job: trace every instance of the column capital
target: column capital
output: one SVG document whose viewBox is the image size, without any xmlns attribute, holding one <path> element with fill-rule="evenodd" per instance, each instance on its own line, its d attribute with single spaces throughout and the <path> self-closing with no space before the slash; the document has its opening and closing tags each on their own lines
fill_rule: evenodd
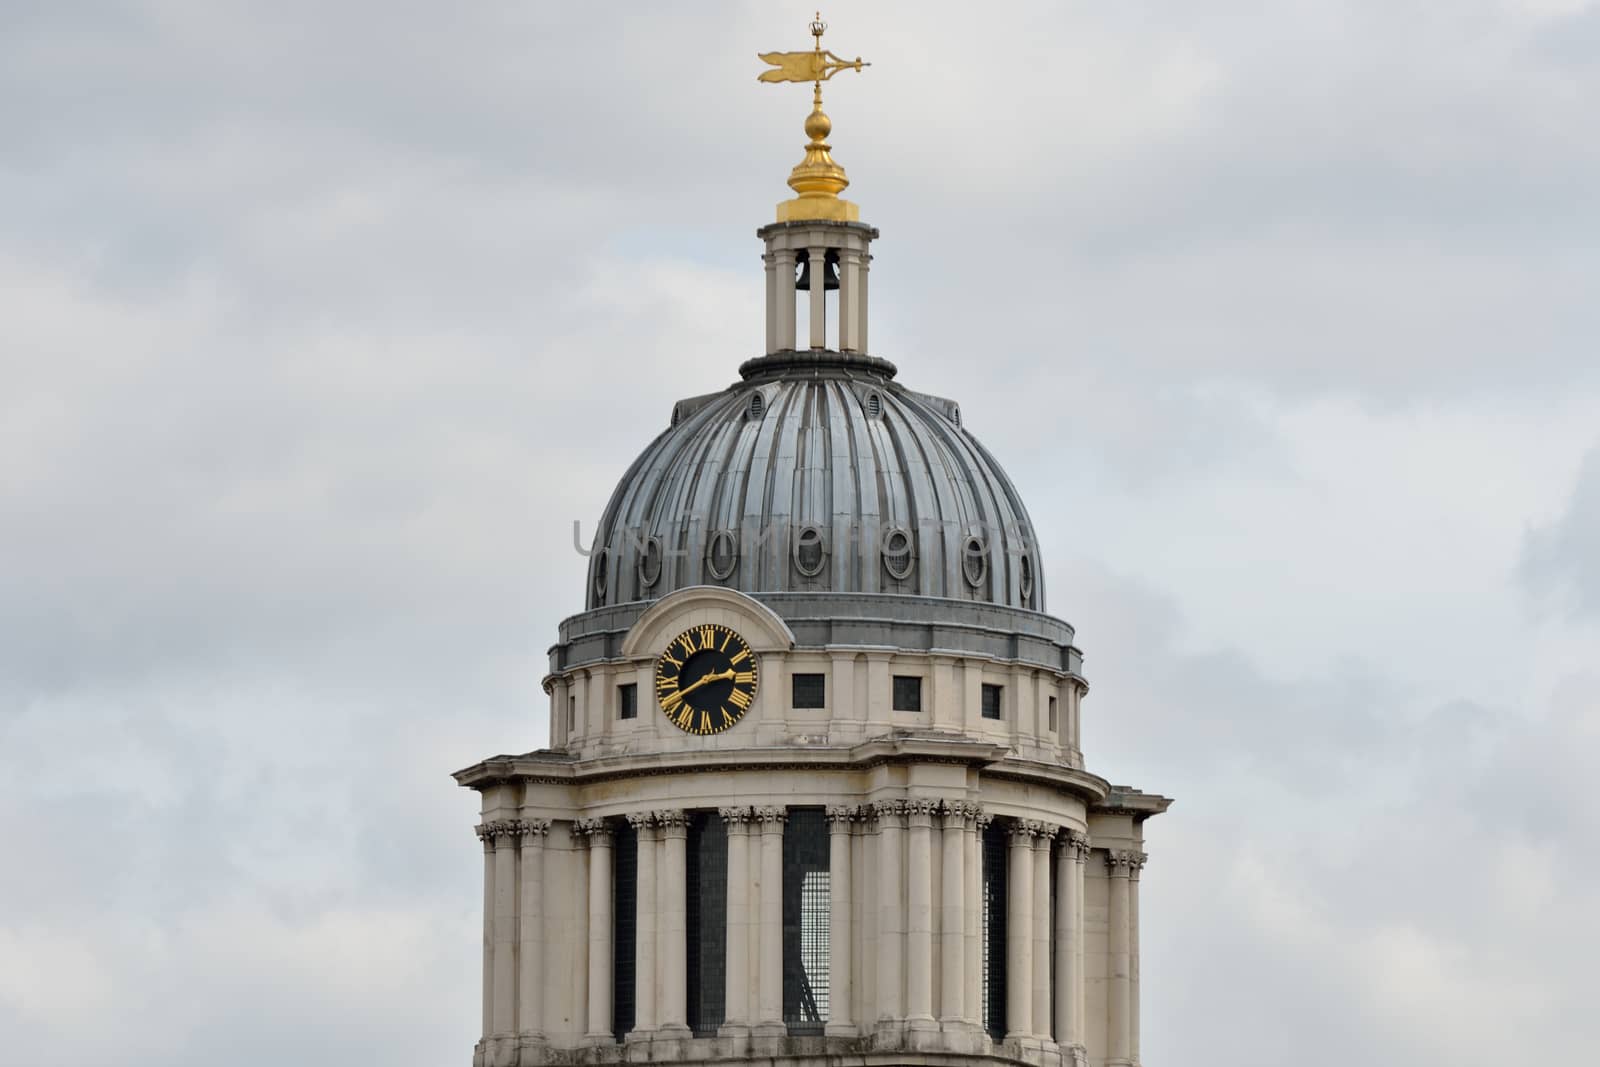
<svg viewBox="0 0 1600 1067">
<path fill-rule="evenodd" d="M 1064 847 L 1072 853 L 1074 861 L 1081 863 L 1087 860 L 1091 849 L 1090 837 L 1084 832 L 1068 829 L 1063 836 Z"/>
<path fill-rule="evenodd" d="M 687 830 L 687 815 L 682 809 L 661 809 L 650 813 L 654 824 L 660 829 L 662 838 L 685 837 Z"/>
<path fill-rule="evenodd" d="M 994 821 L 994 815 L 981 806 L 976 804 L 972 806 L 975 809 L 974 820 L 976 828 L 981 831 L 987 828 Z"/>
<path fill-rule="evenodd" d="M 1135 882 L 1139 881 L 1142 870 L 1148 861 L 1148 854 L 1141 852 L 1135 852 L 1130 863 L 1130 879 Z"/>
<path fill-rule="evenodd" d="M 931 828 L 934 815 L 938 813 L 940 806 L 940 801 L 926 798 L 913 798 L 904 802 L 905 806 L 904 810 L 911 827 L 916 829 Z"/>
<path fill-rule="evenodd" d="M 503 819 L 480 823 L 475 828 L 475 833 L 487 846 L 492 843 L 510 845 L 527 834 L 543 834 L 548 828 L 549 824 L 548 820 Z"/>
<path fill-rule="evenodd" d="M 861 807 L 852 805 L 827 806 L 826 817 L 833 832 L 848 832 L 852 823 L 862 820 Z"/>
<path fill-rule="evenodd" d="M 608 821 L 602 818 L 581 818 L 574 821 L 573 832 L 592 847 L 609 848 L 612 842 L 613 830 Z"/>
<path fill-rule="evenodd" d="M 523 819 L 522 824 L 522 843 L 524 847 L 531 847 L 542 843 L 541 839 L 547 835 L 551 825 L 551 820 L 545 819 Z"/>
<path fill-rule="evenodd" d="M 907 802 L 902 799 L 890 799 L 874 802 L 871 806 L 872 813 L 881 826 L 893 826 L 898 827 L 907 813 Z"/>
<path fill-rule="evenodd" d="M 718 808 L 719 815 L 728 825 L 744 824 L 752 819 L 752 809 L 748 806 L 734 806 Z"/>
<path fill-rule="evenodd" d="M 779 833 L 786 821 L 786 808 L 777 806 L 760 806 L 751 809 L 753 821 L 760 823 L 761 833 Z"/>
<path fill-rule="evenodd" d="M 1142 867 L 1146 859 L 1146 854 L 1135 850 L 1114 850 L 1107 850 L 1105 860 L 1112 875 L 1118 877 L 1133 877 L 1138 869 Z"/>
</svg>

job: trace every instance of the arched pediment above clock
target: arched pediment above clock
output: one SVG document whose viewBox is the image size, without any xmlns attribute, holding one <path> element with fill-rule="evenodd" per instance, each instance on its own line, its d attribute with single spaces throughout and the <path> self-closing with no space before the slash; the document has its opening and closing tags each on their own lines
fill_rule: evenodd
<svg viewBox="0 0 1600 1067">
<path fill-rule="evenodd" d="M 693 626 L 711 624 L 728 626 L 738 632 L 756 653 L 788 651 L 796 644 L 794 634 L 779 616 L 762 603 L 737 591 L 715 586 L 693 586 L 674 592 L 655 603 L 638 618 L 623 641 L 622 656 L 629 658 L 655 655 L 674 637 Z"/>
</svg>

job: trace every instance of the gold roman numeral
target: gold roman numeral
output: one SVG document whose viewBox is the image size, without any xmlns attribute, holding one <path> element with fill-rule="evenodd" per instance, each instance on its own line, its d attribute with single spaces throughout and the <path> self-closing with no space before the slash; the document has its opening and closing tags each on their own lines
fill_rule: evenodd
<svg viewBox="0 0 1600 1067">
<path fill-rule="evenodd" d="M 700 631 L 700 649 L 707 650 L 714 648 L 715 644 L 715 631 L 713 626 L 703 626 Z"/>
<path fill-rule="evenodd" d="M 734 680 L 736 684 L 749 684 L 753 685 L 755 682 L 755 675 L 754 671 L 744 671 L 735 673 Z"/>
<path fill-rule="evenodd" d="M 739 708 L 741 712 L 748 709 L 753 699 L 750 693 L 736 688 L 731 694 L 729 698 L 730 702 Z"/>
<path fill-rule="evenodd" d="M 699 732 L 703 734 L 711 732 L 711 719 L 709 711 L 700 711 Z"/>
<path fill-rule="evenodd" d="M 683 704 L 674 719 L 676 725 L 681 729 L 688 729 L 692 721 L 695 710 L 691 705 Z"/>
<path fill-rule="evenodd" d="M 722 718 L 722 724 L 724 728 L 732 725 L 737 721 L 735 716 L 730 713 L 726 707 L 721 707 L 719 711 Z"/>
<path fill-rule="evenodd" d="M 666 662 L 673 664 L 674 668 L 681 670 L 684 663 L 672 657 L 670 650 L 662 653 L 662 659 Z"/>
<path fill-rule="evenodd" d="M 693 654 L 696 650 L 693 632 L 682 634 L 675 642 L 682 647 L 684 656 L 687 657 Z"/>
<path fill-rule="evenodd" d="M 730 664 L 736 665 L 749 656 L 749 652 L 748 648 L 743 648 L 738 652 L 731 656 L 729 660 Z"/>
</svg>

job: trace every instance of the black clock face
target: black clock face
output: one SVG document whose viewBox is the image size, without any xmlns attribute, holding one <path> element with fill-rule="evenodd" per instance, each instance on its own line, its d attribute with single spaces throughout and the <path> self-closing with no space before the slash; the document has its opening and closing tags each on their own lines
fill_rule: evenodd
<svg viewBox="0 0 1600 1067">
<path fill-rule="evenodd" d="M 757 668 L 754 656 L 745 640 L 727 626 L 705 625 L 689 629 L 674 639 L 658 659 L 656 673 L 656 695 L 663 713 L 676 726 L 687 733 L 705 735 L 719 733 L 737 724 L 754 701 L 757 685 Z"/>
</svg>

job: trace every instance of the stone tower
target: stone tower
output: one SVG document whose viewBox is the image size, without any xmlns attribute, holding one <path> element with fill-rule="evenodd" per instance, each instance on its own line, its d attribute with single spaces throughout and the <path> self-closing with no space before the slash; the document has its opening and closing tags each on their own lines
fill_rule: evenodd
<svg viewBox="0 0 1600 1067">
<path fill-rule="evenodd" d="M 767 343 L 728 389 L 682 400 L 613 493 L 594 538 L 584 610 L 564 620 L 549 659 L 549 747 L 486 759 L 454 776 L 481 794 L 484 867 L 483 1018 L 474 1067 L 611 1062 L 961 1064 L 974 1061 L 1125 1067 L 1139 1063 L 1138 887 L 1145 856 L 1142 824 L 1171 801 L 1109 782 L 1086 768 L 1080 739 L 1085 681 L 1072 627 L 1047 613 L 1038 540 L 1021 498 L 1003 470 L 963 424 L 959 404 L 902 386 L 895 365 L 868 350 L 868 280 L 875 229 L 860 222 L 828 145 L 820 81 L 861 65 L 821 51 L 819 22 L 815 52 L 766 54 L 768 81 L 815 81 L 806 158 L 789 179 L 797 193 L 763 229 Z"/>
</svg>

